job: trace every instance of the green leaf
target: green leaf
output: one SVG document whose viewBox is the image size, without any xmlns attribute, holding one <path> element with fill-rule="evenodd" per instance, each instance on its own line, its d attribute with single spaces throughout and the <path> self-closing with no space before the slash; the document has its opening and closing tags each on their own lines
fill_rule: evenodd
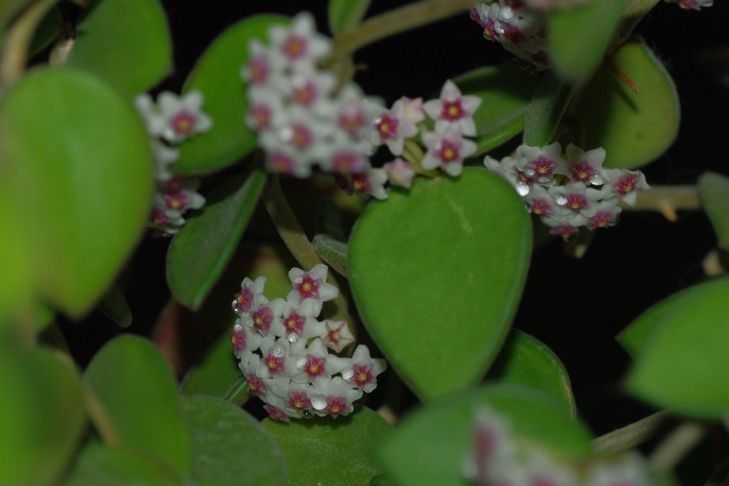
<svg viewBox="0 0 729 486">
<path fill-rule="evenodd" d="M 233 164 L 253 149 L 257 142 L 256 135 L 245 125 L 245 117 L 248 110 L 247 87 L 240 75 L 241 68 L 248 62 L 249 56 L 247 47 L 249 42 L 254 39 L 264 40 L 271 26 L 285 23 L 287 18 L 275 15 L 257 15 L 248 18 L 234 25 L 217 37 L 200 59 L 187 80 L 183 91 L 200 90 L 204 96 L 204 110 L 213 120 L 213 125 L 210 131 L 196 136 L 180 147 L 180 160 L 174 164 L 173 171 L 182 174 L 203 174 L 215 171 Z"/>
<path fill-rule="evenodd" d="M 84 379 L 94 390 L 107 411 L 121 440 L 122 445 L 163 462 L 178 474 L 185 475 L 190 472 L 190 440 L 184 425 L 175 379 L 160 353 L 152 343 L 142 338 L 130 335 L 122 335 L 109 342 L 95 356 L 85 371 Z"/>
<path fill-rule="evenodd" d="M 19 230 L 23 232 L 33 258 L 38 286 L 52 303 L 73 316 L 83 315 L 108 288 L 118 270 L 132 251 L 146 224 L 153 188 L 152 162 L 148 136 L 141 121 L 130 104 L 97 78 L 78 70 L 52 68 L 35 70 L 13 86 L 0 107 L 0 151 L 4 163 L 0 168 L 0 192 L 5 192 L 15 213 L 24 224 Z"/>
<path fill-rule="evenodd" d="M 129 327 L 132 323 L 132 313 L 124 295 L 117 285 L 113 285 L 100 302 L 99 311 L 116 323 L 122 327 Z"/>
<path fill-rule="evenodd" d="M 288 466 L 290 486 L 297 486 L 349 484 L 366 484 L 381 471 L 370 459 L 371 451 L 392 429 L 388 423 L 372 410 L 362 407 L 350 415 L 335 419 L 329 418 L 317 418 L 309 420 L 293 421 L 287 424 L 267 419 L 263 421 L 264 428 L 268 431 L 284 452 Z"/>
<path fill-rule="evenodd" d="M 328 15 L 330 30 L 335 35 L 339 34 L 354 27 L 361 22 L 372 1 L 370 0 L 329 0 Z"/>
<path fill-rule="evenodd" d="M 675 85 L 665 68 L 640 38 L 633 38 L 621 47 L 612 57 L 612 63 L 640 88 L 640 93 L 635 93 L 606 66 L 601 68 L 585 90 L 575 111 L 575 116 L 583 131 L 586 148 L 604 147 L 607 153 L 606 166 L 620 168 L 635 168 L 649 163 L 661 156 L 671 145 L 677 136 L 680 120 L 680 107 Z"/>
<path fill-rule="evenodd" d="M 552 67 L 561 78 L 571 83 L 578 83 L 591 74 L 602 60 L 621 19 L 621 13 L 625 5 L 626 0 L 589 0 L 585 3 L 570 8 L 556 9 L 547 18 L 548 50 Z"/>
<path fill-rule="evenodd" d="M 528 334 L 515 330 L 510 336 L 486 378 L 501 383 L 511 383 L 529 386 L 541 391 L 563 404 L 572 415 L 576 416 L 576 408 L 569 378 L 564 366 L 556 355 L 547 346 Z"/>
<path fill-rule="evenodd" d="M 312 242 L 317 251 L 324 262 L 335 270 L 340 274 L 347 277 L 347 244 L 323 234 L 315 236 Z"/>
<path fill-rule="evenodd" d="M 154 86 L 172 70 L 172 47 L 171 36 L 165 12 L 158 0 L 103 0 L 97 4 L 85 19 L 79 24 L 74 45 L 66 61 L 66 65 L 87 70 L 102 78 L 125 95 L 131 97 Z"/>
<path fill-rule="evenodd" d="M 511 186 L 501 178 L 485 170 L 467 168 L 460 178 L 418 179 L 410 192 L 391 191 L 389 200 L 371 203 L 355 225 L 349 244 L 349 279 L 357 307 L 368 331 L 399 375 L 419 397 L 429 400 L 478 383 L 495 357 L 507 333 L 522 291 L 531 251 L 531 226 L 522 202 Z"/>
<path fill-rule="evenodd" d="M 729 355 L 725 346 L 729 341 L 729 321 L 726 317 L 729 313 L 729 278 L 722 278 L 695 287 L 691 298 L 680 297 L 661 315 L 657 324 L 644 343 L 628 376 L 626 386 L 631 393 L 659 407 L 681 414 L 705 418 L 725 418 L 729 410 Z"/>
<path fill-rule="evenodd" d="M 212 193 L 202 211 L 190 219 L 175 237 L 170 246 L 167 257 L 167 281 L 174 297 L 184 305 L 194 310 L 199 309 L 229 262 L 256 207 L 266 181 L 265 171 L 257 170 L 228 179 Z"/>
<path fill-rule="evenodd" d="M 16 320 L 21 313 L 32 307 L 34 283 L 32 267 L 33 256 L 20 230 L 22 217 L 12 210 L 7 194 L 0 193 L 0 226 L 3 236 L 0 240 L 0 266 L 3 270 L 3 275 L 0 279 L 0 333 L 4 333 L 7 329 L 16 325 Z"/>
<path fill-rule="evenodd" d="M 55 484 L 66 467 L 85 429 L 85 417 L 81 383 L 72 363 L 60 355 L 41 349 L 26 351 L 3 346 L 0 350 L 0 389 L 5 390 L 0 405 L 0 467 L 3 484 Z"/>
<path fill-rule="evenodd" d="M 454 81 L 464 94 L 479 96 L 482 100 L 482 104 L 474 114 L 474 119 L 477 129 L 478 156 L 508 141 L 524 129 L 524 116 L 537 86 L 538 78 L 517 67 L 505 65 L 483 67 L 456 77 Z"/>
<path fill-rule="evenodd" d="M 395 483 L 404 486 L 430 484 L 441 486 L 460 486 L 468 484 L 463 475 L 462 466 L 473 450 L 473 432 L 476 420 L 476 412 L 482 407 L 488 407 L 501 415 L 510 422 L 515 435 L 564 458 L 584 458 L 591 453 L 590 436 L 584 428 L 572 418 L 562 405 L 532 389 L 515 385 L 504 384 L 487 386 L 451 397 L 421 409 L 404 418 L 395 429 L 377 448 L 376 456 L 384 471 Z"/>
<path fill-rule="evenodd" d="M 182 401 L 185 420 L 190 432 L 192 443 L 193 462 L 192 477 L 194 484 L 205 485 L 243 484 L 258 485 L 287 485 L 286 463 L 282 452 L 271 437 L 258 422 L 247 413 L 234 405 L 221 400 L 207 397 L 183 397 Z M 315 453 L 318 459 L 320 452 L 313 448 L 308 454 Z"/>
<path fill-rule="evenodd" d="M 549 144 L 556 134 L 559 125 L 565 113 L 572 96 L 572 89 L 549 74 L 545 74 L 538 86 L 524 116 L 524 132 L 523 139 L 525 144 L 542 147 Z"/>
<path fill-rule="evenodd" d="M 84 447 L 73 469 L 64 483 L 70 486 L 94 486 L 102 484 L 106 486 L 125 486 L 131 484 L 142 485 L 181 484 L 181 480 L 171 472 L 155 461 L 144 457 L 135 451 L 120 447 L 108 448 L 94 441 Z"/>
<path fill-rule="evenodd" d="M 729 178 L 723 176 L 712 172 L 704 173 L 699 179 L 698 184 L 699 192 L 703 206 L 714 228 L 719 240 L 719 246 L 725 250 L 729 250 Z"/>
</svg>

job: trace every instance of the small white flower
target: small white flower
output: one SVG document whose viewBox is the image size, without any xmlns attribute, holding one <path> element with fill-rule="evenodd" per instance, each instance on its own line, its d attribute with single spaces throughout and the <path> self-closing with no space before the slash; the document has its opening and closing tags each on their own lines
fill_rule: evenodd
<svg viewBox="0 0 729 486">
<path fill-rule="evenodd" d="M 255 88 L 248 91 L 249 105 L 246 115 L 246 125 L 253 130 L 260 132 L 270 130 L 276 126 L 280 126 L 283 120 L 285 120 L 286 113 L 281 102 L 281 94 L 271 89 L 259 89 Z"/>
<path fill-rule="evenodd" d="M 291 302 L 302 302 L 309 299 L 316 304 L 316 315 L 320 313 L 322 303 L 333 299 L 338 296 L 338 289 L 327 282 L 328 268 L 323 264 L 316 264 L 308 273 L 299 268 L 293 268 L 289 271 L 288 276 L 294 289 L 288 294 L 287 300 Z"/>
<path fill-rule="evenodd" d="M 387 181 L 387 172 L 383 169 L 370 169 L 365 172 L 352 175 L 352 186 L 354 190 L 360 193 L 369 195 L 380 200 L 388 199 L 388 194 L 384 186 Z"/>
<path fill-rule="evenodd" d="M 152 148 L 155 164 L 155 176 L 158 181 L 166 182 L 172 179 L 173 175 L 168 168 L 179 159 L 179 151 L 164 144 L 153 138 L 152 143 Z"/>
<path fill-rule="evenodd" d="M 195 135 L 209 130 L 212 126 L 212 121 L 202 110 L 203 96 L 200 91 L 194 90 L 184 95 L 179 96 L 167 91 L 161 93 L 158 98 L 159 114 L 164 122 L 164 127 L 160 133 L 161 137 L 170 142 L 177 143 L 187 139 Z"/>
<path fill-rule="evenodd" d="M 693 10 L 697 11 L 704 7 L 711 7 L 713 4 L 713 0 L 664 0 L 668 3 L 674 3 L 683 9 L 688 10 Z"/>
<path fill-rule="evenodd" d="M 262 276 L 260 276 L 254 281 L 246 277 L 242 280 L 240 292 L 235 295 L 232 303 L 232 307 L 235 312 L 240 315 L 251 310 L 256 302 L 256 298 L 260 299 L 264 299 L 263 294 L 266 278 Z"/>
<path fill-rule="evenodd" d="M 621 209 L 618 205 L 618 200 L 614 198 L 599 201 L 594 208 L 594 213 L 588 220 L 586 224 L 592 230 L 611 226 L 617 223 L 617 218 L 621 211 Z"/>
<path fill-rule="evenodd" d="M 449 175 L 454 177 L 461 174 L 463 167 L 463 160 L 476 152 L 476 144 L 468 139 L 464 139 L 459 131 L 453 128 L 451 128 L 441 133 L 435 132 L 428 132 L 423 135 L 423 142 L 426 146 L 428 150 L 422 162 L 423 169 L 433 169 L 439 167 Z"/>
<path fill-rule="evenodd" d="M 542 184 L 550 183 L 555 175 L 560 174 L 567 175 L 567 168 L 561 154 L 561 146 L 559 141 L 545 147 L 533 147 L 526 145 L 522 145 L 517 149 L 517 153 L 521 155 L 517 163 L 517 167 L 528 177 Z"/>
<path fill-rule="evenodd" d="M 382 101 L 376 98 L 365 97 L 360 88 L 355 83 L 350 83 L 341 92 L 336 100 L 336 124 L 338 129 L 354 140 L 366 140 L 369 142 L 368 138 L 374 119 L 384 110 Z"/>
<path fill-rule="evenodd" d="M 354 342 L 354 337 L 345 321 L 330 321 L 324 321 L 326 332 L 323 338 L 324 343 L 331 349 L 337 352 L 341 352 L 345 347 Z"/>
<path fill-rule="evenodd" d="M 608 187 L 609 192 L 615 194 L 625 202 L 631 206 L 635 204 L 638 190 L 647 190 L 651 188 L 647 183 L 644 174 L 640 171 L 635 171 L 616 169 L 603 169 L 602 176 Z"/>
<path fill-rule="evenodd" d="M 255 330 L 263 336 L 268 336 L 272 327 L 277 327 L 282 315 L 284 304 L 283 299 L 275 299 L 269 302 L 264 296 L 260 295 L 255 297 L 253 306 L 249 313 L 242 315 L 243 323 Z"/>
<path fill-rule="evenodd" d="M 336 84 L 336 79 L 330 73 L 318 72 L 312 69 L 295 72 L 292 77 L 283 79 L 279 81 L 280 85 L 279 88 L 285 95 L 288 102 L 318 116 L 333 119 L 336 115 L 336 106 L 329 98 Z"/>
<path fill-rule="evenodd" d="M 536 184 L 525 197 L 524 195 L 524 201 L 532 214 L 542 217 L 548 216 L 559 209 L 552 193 L 543 187 Z"/>
<path fill-rule="evenodd" d="M 377 385 L 376 377 L 386 369 L 385 361 L 381 359 L 372 359 L 368 348 L 363 345 L 359 345 L 355 350 L 351 359 L 350 366 L 342 372 L 342 377 L 357 388 L 362 390 L 366 393 L 369 393 L 375 389 Z"/>
<path fill-rule="evenodd" d="M 300 178 L 305 178 L 310 176 L 312 171 L 312 163 L 292 148 L 288 147 L 277 142 L 277 138 L 273 138 L 266 135 L 261 138 L 262 145 L 266 150 L 266 157 L 265 164 L 267 169 L 272 172 L 290 175 Z"/>
<path fill-rule="evenodd" d="M 294 346 L 299 356 L 295 363 L 296 370 L 296 374 L 292 375 L 292 379 L 297 382 L 312 382 L 320 378 L 329 378 L 335 374 L 340 373 L 348 367 L 349 363 L 348 359 L 329 354 L 321 339 L 316 338 L 305 348 L 303 348 L 303 340 L 297 342 Z"/>
<path fill-rule="evenodd" d="M 462 134 L 468 136 L 476 136 L 476 127 L 473 119 L 473 115 L 480 105 L 482 101 L 478 96 L 463 96 L 457 86 L 449 79 L 444 85 L 441 91 L 440 98 L 435 100 L 431 100 L 424 104 L 424 108 L 428 115 L 436 121 L 436 132 L 443 133 L 455 128 Z"/>
<path fill-rule="evenodd" d="M 393 114 L 401 120 L 405 120 L 416 125 L 425 119 L 424 107 L 422 98 L 411 98 L 403 96 L 393 104 L 392 109 Z"/>
<path fill-rule="evenodd" d="M 323 416 L 327 414 L 336 417 L 350 413 L 353 409 L 352 403 L 362 397 L 362 391 L 354 389 L 342 377 L 336 376 L 331 379 L 318 379 L 314 384 L 314 389 L 312 399 L 312 405 L 317 414 Z"/>
<path fill-rule="evenodd" d="M 392 185 L 395 185 L 409 189 L 412 185 L 413 179 L 415 175 L 414 171 L 409 163 L 398 157 L 392 161 L 387 163 L 383 166 Z"/>
<path fill-rule="evenodd" d="M 322 335 L 325 331 L 324 325 L 313 318 L 318 315 L 317 306 L 313 300 L 308 299 L 301 302 L 285 302 L 282 311 L 282 319 L 273 324 L 272 331 L 276 336 L 285 338 L 291 342 L 295 342 L 301 338 L 305 340 L 309 338 Z"/>
<path fill-rule="evenodd" d="M 569 144 L 566 148 L 566 156 L 569 163 L 569 174 L 573 182 L 580 182 L 593 185 L 601 185 L 605 182 L 602 177 L 602 165 L 607 154 L 603 148 L 599 148 L 587 151 L 584 151 L 573 144 Z"/>
<path fill-rule="evenodd" d="M 165 123 L 161 116 L 158 108 L 154 103 L 151 96 L 145 92 L 136 96 L 134 100 L 134 104 L 138 112 L 142 117 L 145 123 L 148 133 L 153 136 L 160 136 L 163 132 Z"/>
<path fill-rule="evenodd" d="M 270 29 L 269 34 L 272 45 L 289 64 L 295 67 L 302 65 L 311 65 L 323 59 L 329 54 L 331 47 L 331 42 L 325 37 L 319 34 L 316 29 L 314 18 L 310 13 L 302 12 L 294 17 L 289 27 L 275 26 Z"/>
<path fill-rule="evenodd" d="M 563 186 L 553 186 L 550 191 L 558 205 L 587 217 L 592 217 L 595 213 L 596 209 L 595 204 L 604 197 L 604 191 L 591 188 L 581 182 L 574 182 Z"/>
<path fill-rule="evenodd" d="M 529 193 L 531 188 L 534 183 L 533 179 L 526 176 L 522 171 L 518 169 L 517 164 L 518 160 L 511 157 L 506 157 L 500 161 L 486 155 L 484 162 L 485 167 L 505 179 L 514 186 L 520 196 L 525 196 Z"/>
<path fill-rule="evenodd" d="M 382 113 L 373 120 L 373 129 L 371 133 L 371 140 L 374 145 L 386 145 L 392 154 L 396 156 L 403 155 L 405 139 L 413 137 L 418 133 L 416 125 L 410 119 L 402 118 L 393 110 L 389 110 Z"/>
</svg>

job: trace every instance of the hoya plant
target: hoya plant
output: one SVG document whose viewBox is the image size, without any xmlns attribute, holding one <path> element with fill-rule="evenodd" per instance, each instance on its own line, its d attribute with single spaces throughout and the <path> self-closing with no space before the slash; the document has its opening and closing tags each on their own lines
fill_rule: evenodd
<svg viewBox="0 0 729 486">
<path fill-rule="evenodd" d="M 0 484 L 435 485 L 577 486 L 718 485 L 729 481 L 729 186 L 726 171 L 728 4 L 706 0 L 475 0 L 255 2 L 182 2 L 150 0 L 0 0 L 0 432 Z"/>
</svg>

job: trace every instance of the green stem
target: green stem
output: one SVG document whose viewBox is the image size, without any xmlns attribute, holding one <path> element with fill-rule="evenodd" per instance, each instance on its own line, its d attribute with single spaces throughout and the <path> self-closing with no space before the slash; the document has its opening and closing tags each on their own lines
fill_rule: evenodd
<svg viewBox="0 0 729 486">
<path fill-rule="evenodd" d="M 425 0 L 401 7 L 371 18 L 365 21 L 355 28 L 344 32 L 335 39 L 335 53 L 340 54 L 351 54 L 360 48 L 390 36 L 446 18 L 462 12 L 475 4 L 474 0 Z"/>
<path fill-rule="evenodd" d="M 660 471 L 670 471 L 701 441 L 706 434 L 708 430 L 706 425 L 696 422 L 687 422 L 680 425 L 675 429 L 671 433 L 654 451 L 651 456 L 649 461 L 652 467 Z"/>
<path fill-rule="evenodd" d="M 654 414 L 597 438 L 593 442 L 594 449 L 598 453 L 606 455 L 614 454 L 631 449 L 643 443 L 652 437 L 660 428 L 665 422 L 668 417 L 667 413 L 662 411 Z"/>
</svg>

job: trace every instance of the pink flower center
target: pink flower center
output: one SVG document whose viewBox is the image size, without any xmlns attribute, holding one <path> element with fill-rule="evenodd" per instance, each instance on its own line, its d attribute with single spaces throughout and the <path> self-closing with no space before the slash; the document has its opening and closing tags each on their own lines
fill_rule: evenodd
<svg viewBox="0 0 729 486">
<path fill-rule="evenodd" d="M 252 305 L 253 301 L 253 294 L 251 290 L 247 287 L 241 289 L 241 292 L 237 293 L 234 298 L 233 304 L 233 308 L 236 313 L 240 313 L 249 311 Z"/>
<path fill-rule="evenodd" d="M 301 36 L 294 34 L 290 34 L 284 41 L 281 46 L 282 53 L 291 60 L 297 60 L 306 55 L 308 46 L 307 39 Z"/>
<path fill-rule="evenodd" d="M 543 216 L 547 215 L 551 213 L 551 207 L 550 203 L 543 199 L 532 199 L 527 202 L 530 209 L 531 213 L 539 216 Z"/>
<path fill-rule="evenodd" d="M 590 205 L 585 195 L 579 194 L 568 194 L 567 197 L 567 201 L 566 205 L 571 209 L 576 211 L 580 210 L 585 209 Z"/>
<path fill-rule="evenodd" d="M 353 384 L 359 388 L 361 388 L 373 381 L 373 377 L 372 373 L 371 366 L 367 365 L 353 365 L 353 373 L 352 380 Z"/>
<path fill-rule="evenodd" d="M 171 117 L 170 124 L 173 130 L 177 135 L 184 136 L 190 135 L 194 129 L 197 121 L 197 117 L 191 113 L 185 110 L 183 110 Z"/>
<path fill-rule="evenodd" d="M 461 148 L 459 143 L 447 140 L 442 140 L 439 144 L 437 148 L 438 157 L 440 158 L 443 163 L 451 163 L 460 160 L 460 148 Z"/>
<path fill-rule="evenodd" d="M 258 309 L 251 313 L 254 328 L 266 336 L 268 334 L 271 324 L 273 320 L 273 312 L 269 307 L 265 306 L 258 307 Z"/>
<path fill-rule="evenodd" d="M 233 351 L 237 353 L 246 347 L 246 338 L 245 334 L 242 329 L 235 327 L 231 339 L 232 347 L 233 345 Z"/>
<path fill-rule="evenodd" d="M 339 152 L 335 153 L 332 159 L 332 167 L 333 171 L 341 173 L 356 173 L 361 172 L 367 167 L 364 159 L 359 153 L 344 151 L 346 152 Z"/>
<path fill-rule="evenodd" d="M 462 106 L 462 101 L 460 97 L 456 99 L 451 101 L 443 101 L 442 118 L 449 121 L 455 121 L 459 120 L 464 117 L 466 113 Z"/>
<path fill-rule="evenodd" d="M 623 195 L 627 194 L 635 190 L 637 185 L 638 176 L 631 174 L 626 174 L 618 179 L 613 187 L 613 191 L 618 194 Z"/>
<path fill-rule="evenodd" d="M 292 87 L 292 98 L 294 102 L 306 107 L 309 107 L 314 104 L 318 97 L 318 90 L 315 84 L 310 81 L 300 81 L 294 83 Z"/>
<path fill-rule="evenodd" d="M 365 123 L 365 115 L 359 104 L 351 103 L 341 107 L 338 117 L 338 124 L 341 129 L 353 135 L 356 135 L 358 131 L 362 129 Z"/>
<path fill-rule="evenodd" d="M 319 288 L 321 284 L 320 280 L 312 278 L 311 276 L 306 274 L 295 282 L 295 286 L 298 293 L 301 299 L 303 300 L 307 298 L 318 298 L 319 292 Z"/>
<path fill-rule="evenodd" d="M 281 374 L 284 369 L 284 363 L 285 359 L 283 354 L 280 349 L 274 347 L 274 348 L 270 350 L 265 359 L 265 364 L 269 370 L 270 374 Z"/>
<path fill-rule="evenodd" d="M 253 84 L 263 84 L 269 79 L 270 69 L 268 61 L 265 55 L 259 54 L 250 60 L 248 67 L 248 71 L 250 80 Z"/>
<path fill-rule="evenodd" d="M 352 177 L 352 186 L 355 191 L 362 193 L 368 193 L 372 190 L 369 178 L 366 173 L 361 174 L 354 174 Z"/>
<path fill-rule="evenodd" d="M 592 229 L 602 228 L 610 226 L 614 223 L 616 217 L 614 213 L 609 211 L 600 211 L 590 218 L 588 222 L 588 226 Z"/>
<path fill-rule="evenodd" d="M 481 24 L 484 30 L 484 37 L 491 41 L 500 41 L 500 35 L 496 28 L 496 22 L 492 19 L 488 19 Z"/>
<path fill-rule="evenodd" d="M 154 208 L 152 212 L 152 221 L 156 224 L 161 225 L 168 224 L 172 221 L 166 211 L 160 208 Z"/>
<path fill-rule="evenodd" d="M 253 373 L 247 373 L 245 376 L 250 390 L 259 395 L 264 394 L 266 389 L 265 384 L 261 378 L 257 376 Z"/>
<path fill-rule="evenodd" d="M 251 126 L 256 130 L 264 130 L 270 128 L 273 115 L 271 108 L 269 106 L 261 104 L 256 104 L 251 107 L 248 118 Z"/>
<path fill-rule="evenodd" d="M 295 409 L 300 410 L 311 408 L 311 402 L 307 394 L 303 392 L 294 391 L 289 393 L 289 405 Z"/>
<path fill-rule="evenodd" d="M 552 176 L 553 172 L 557 165 L 551 160 L 544 157 L 540 157 L 533 161 L 529 164 L 531 169 L 537 174 L 541 176 Z"/>
<path fill-rule="evenodd" d="M 172 209 L 177 210 L 185 208 L 190 204 L 190 200 L 188 196 L 182 191 L 177 192 L 169 193 L 164 194 L 164 199 L 168 208 Z"/>
<path fill-rule="evenodd" d="M 398 120 L 394 117 L 386 114 L 379 117 L 375 120 L 375 128 L 379 135 L 382 140 L 392 139 L 397 137 L 398 127 Z"/>
<path fill-rule="evenodd" d="M 280 152 L 274 152 L 269 154 L 268 164 L 274 171 L 284 173 L 289 173 L 293 171 L 295 164 L 292 158 L 287 155 Z"/>
<path fill-rule="evenodd" d="M 311 378 L 322 376 L 326 373 L 326 358 L 322 357 L 308 355 L 302 370 Z"/>
<path fill-rule="evenodd" d="M 586 162 L 583 161 L 573 166 L 570 170 L 571 177 L 573 181 L 589 182 L 592 177 L 597 174 L 597 171 Z"/>
<path fill-rule="evenodd" d="M 336 416 L 346 411 L 348 407 L 346 400 L 342 397 L 330 397 L 327 401 L 326 411 L 333 416 Z"/>
<path fill-rule="evenodd" d="M 328 330 L 327 335 L 327 341 L 333 345 L 335 346 L 339 344 L 340 338 L 340 332 L 341 328 L 336 328 L 338 329 L 332 329 Z"/>
<path fill-rule="evenodd" d="M 561 236 L 562 238 L 567 238 L 577 233 L 577 228 L 570 225 L 562 225 L 551 229 L 550 234 Z"/>
<path fill-rule="evenodd" d="M 288 421 L 288 417 L 283 411 L 276 407 L 271 405 L 264 405 L 264 410 L 268 413 L 269 417 L 275 420 L 280 421 Z"/>
<path fill-rule="evenodd" d="M 287 334 L 295 334 L 300 336 L 302 334 L 306 319 L 305 317 L 300 315 L 297 313 L 292 311 L 290 315 L 284 319 L 284 324 Z"/>
<path fill-rule="evenodd" d="M 301 149 L 305 149 L 313 145 L 314 141 L 314 136 L 311 130 L 306 126 L 302 124 L 294 124 L 291 128 L 290 141 L 296 148 Z"/>
</svg>

